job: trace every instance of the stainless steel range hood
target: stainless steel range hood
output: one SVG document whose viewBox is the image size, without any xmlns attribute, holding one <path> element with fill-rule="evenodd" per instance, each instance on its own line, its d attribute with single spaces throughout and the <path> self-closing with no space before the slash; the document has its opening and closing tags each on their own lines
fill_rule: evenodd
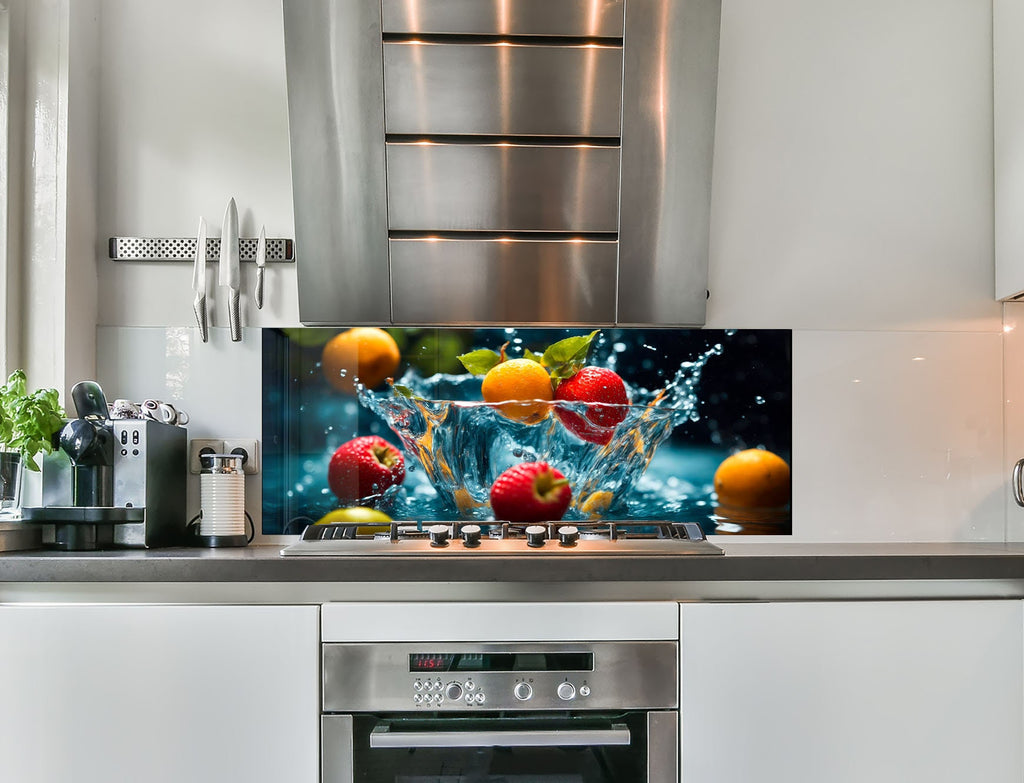
<svg viewBox="0 0 1024 783">
<path fill-rule="evenodd" d="M 709 213 L 721 0 L 283 0 L 300 318 L 308 325 L 377 324 L 432 325 L 544 324 L 701 325 L 705 317 Z"/>
</svg>

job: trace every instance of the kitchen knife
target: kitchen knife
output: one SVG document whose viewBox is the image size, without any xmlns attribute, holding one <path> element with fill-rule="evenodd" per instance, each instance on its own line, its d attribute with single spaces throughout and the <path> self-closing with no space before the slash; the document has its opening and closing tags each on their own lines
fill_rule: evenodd
<svg viewBox="0 0 1024 783">
<path fill-rule="evenodd" d="M 239 302 L 240 288 L 238 218 L 235 200 L 231 198 L 228 203 L 223 223 L 219 263 L 219 285 L 229 288 L 229 323 L 232 341 L 241 341 Z"/>
<path fill-rule="evenodd" d="M 208 328 L 206 302 L 206 243 L 207 227 L 205 218 L 201 217 L 199 224 L 196 253 L 194 265 L 192 286 L 195 293 L 193 305 L 201 338 L 204 343 L 208 341 Z"/>
<path fill-rule="evenodd" d="M 257 309 L 262 309 L 263 304 L 264 284 L 265 267 L 266 259 L 266 237 L 265 226 L 261 226 L 260 234 L 258 238 L 255 261 L 256 265 L 256 281 L 254 295 L 254 299 Z"/>
</svg>

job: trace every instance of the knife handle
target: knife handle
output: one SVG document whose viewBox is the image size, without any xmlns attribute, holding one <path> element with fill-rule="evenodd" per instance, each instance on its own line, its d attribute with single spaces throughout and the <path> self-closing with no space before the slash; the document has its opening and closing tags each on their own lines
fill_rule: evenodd
<svg viewBox="0 0 1024 783">
<path fill-rule="evenodd" d="M 231 336 L 231 340 L 235 342 L 241 341 L 240 310 L 240 293 L 237 289 L 230 292 L 229 307 L 229 323 Z"/>
<path fill-rule="evenodd" d="M 257 309 L 262 309 L 263 304 L 264 286 L 264 269 L 262 266 L 258 266 L 256 270 L 256 279 L 254 295 L 254 301 Z"/>
<path fill-rule="evenodd" d="M 198 294 L 194 300 L 194 310 L 202 342 L 208 342 L 208 329 L 205 297 Z"/>
</svg>

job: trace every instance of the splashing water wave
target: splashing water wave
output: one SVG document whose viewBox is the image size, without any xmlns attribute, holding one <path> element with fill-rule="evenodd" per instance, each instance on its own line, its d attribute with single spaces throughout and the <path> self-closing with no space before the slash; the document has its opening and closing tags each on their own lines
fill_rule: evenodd
<svg viewBox="0 0 1024 783">
<path fill-rule="evenodd" d="M 628 495 L 644 473 L 659 446 L 669 437 L 676 426 L 699 418 L 697 389 L 704 366 L 713 356 L 722 354 L 722 344 L 716 344 L 694 359 L 682 363 L 672 380 L 664 388 L 652 391 L 627 385 L 632 405 L 615 407 L 626 409 L 625 419 L 615 427 L 607 445 L 585 442 L 569 431 L 555 413 L 559 409 L 583 415 L 594 403 L 551 401 L 549 413 L 540 423 L 528 425 L 503 416 L 496 405 L 479 401 L 481 379 L 475 376 L 439 374 L 424 378 L 411 369 L 398 382 L 412 391 L 412 398 L 392 393 L 379 394 L 358 386 L 359 403 L 380 416 L 400 439 L 408 455 L 414 455 L 442 502 L 464 519 L 490 519 L 489 488 L 503 471 L 519 462 L 546 461 L 567 476 L 574 493 L 568 517 L 578 519 L 620 515 L 625 511 Z M 598 340 L 595 353 L 604 357 L 592 363 L 614 369 L 620 345 L 608 345 Z"/>
</svg>

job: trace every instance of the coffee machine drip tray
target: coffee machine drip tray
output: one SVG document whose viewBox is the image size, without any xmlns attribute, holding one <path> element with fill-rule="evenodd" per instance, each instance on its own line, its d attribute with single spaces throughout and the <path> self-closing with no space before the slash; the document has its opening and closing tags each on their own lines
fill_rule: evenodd
<svg viewBox="0 0 1024 783">
<path fill-rule="evenodd" d="M 119 524 L 145 521 L 145 508 L 137 507 L 75 506 L 46 506 L 44 507 L 25 507 L 21 509 L 22 519 L 27 522 L 58 524 Z"/>
<path fill-rule="evenodd" d="M 44 543 L 48 543 L 58 549 L 73 551 L 93 550 L 110 547 L 115 544 L 114 530 L 116 525 L 145 522 L 145 507 L 69 506 L 22 507 L 22 521 L 52 525 L 52 542 L 44 533 Z"/>
</svg>

